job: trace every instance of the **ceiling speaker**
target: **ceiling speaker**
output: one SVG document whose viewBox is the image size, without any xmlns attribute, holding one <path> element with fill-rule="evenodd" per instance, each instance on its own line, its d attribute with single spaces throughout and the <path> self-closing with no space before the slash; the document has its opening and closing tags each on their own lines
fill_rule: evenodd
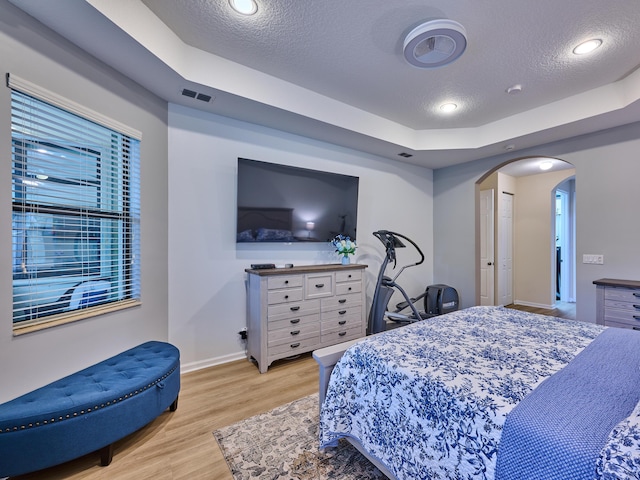
<svg viewBox="0 0 640 480">
<path fill-rule="evenodd" d="M 461 56 L 467 45 L 466 32 L 463 26 L 454 21 L 446 19 L 439 19 L 426 22 L 413 29 L 406 37 L 404 43 L 404 57 L 411 65 L 421 68 L 437 68 L 449 64 Z"/>
</svg>

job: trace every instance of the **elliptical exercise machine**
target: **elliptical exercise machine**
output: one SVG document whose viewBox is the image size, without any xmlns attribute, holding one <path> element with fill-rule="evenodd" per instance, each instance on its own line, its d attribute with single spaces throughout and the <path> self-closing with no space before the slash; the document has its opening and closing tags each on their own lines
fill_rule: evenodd
<svg viewBox="0 0 640 480">
<path fill-rule="evenodd" d="M 399 233 L 386 230 L 380 230 L 372 233 L 384 244 L 386 254 L 378 275 L 368 322 L 368 333 L 373 334 L 387 330 L 387 319 L 400 324 L 413 322 L 450 312 L 458 309 L 458 295 L 456 290 L 446 285 L 440 284 L 428 286 L 422 294 L 414 298 L 409 297 L 407 293 L 396 281 L 406 268 L 417 266 L 423 263 L 425 258 L 423 253 L 417 244 L 409 238 Z M 419 255 L 419 261 L 402 266 L 397 274 L 392 278 L 385 274 L 388 265 L 392 262 L 395 270 L 397 262 L 396 248 L 406 248 L 405 244 L 401 239 L 412 245 Z M 394 288 L 402 294 L 404 301 L 397 304 L 394 311 L 388 311 L 388 304 L 394 292 Z M 415 303 L 423 299 L 424 310 L 419 310 Z"/>
</svg>

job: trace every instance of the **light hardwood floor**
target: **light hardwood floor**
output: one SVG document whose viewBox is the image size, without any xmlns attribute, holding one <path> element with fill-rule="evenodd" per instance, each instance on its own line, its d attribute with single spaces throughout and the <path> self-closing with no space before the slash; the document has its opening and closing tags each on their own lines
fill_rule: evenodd
<svg viewBox="0 0 640 480">
<path fill-rule="evenodd" d="M 212 432 L 222 427 L 263 412 L 318 391 L 318 366 L 309 353 L 294 359 L 274 362 L 266 374 L 260 374 L 256 366 L 247 360 L 241 360 L 200 370 L 182 375 L 178 409 L 174 412 L 167 411 L 144 428 L 116 443 L 112 463 L 106 467 L 100 467 L 99 454 L 91 454 L 70 462 L 35 473 L 12 478 L 11 480 L 39 480 L 78 479 L 105 480 L 233 480 Z"/>
<path fill-rule="evenodd" d="M 576 320 L 576 303 L 558 302 L 554 309 L 548 309 L 512 304 L 506 306 L 506 307 L 529 312 L 569 319 Z"/>
</svg>

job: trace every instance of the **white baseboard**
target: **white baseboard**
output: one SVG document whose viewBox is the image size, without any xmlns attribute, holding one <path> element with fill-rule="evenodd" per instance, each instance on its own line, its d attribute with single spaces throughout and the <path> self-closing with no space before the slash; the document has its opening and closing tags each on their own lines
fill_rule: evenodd
<svg viewBox="0 0 640 480">
<path fill-rule="evenodd" d="M 531 302 L 516 300 L 515 299 L 514 304 L 519 305 L 538 308 L 549 309 L 553 309 L 555 308 L 555 304 L 552 305 L 542 304 Z"/>
<path fill-rule="evenodd" d="M 180 369 L 180 373 L 182 374 L 230 362 L 238 360 L 247 358 L 245 352 L 238 352 L 233 354 L 222 356 L 185 364 L 181 364 Z"/>
</svg>

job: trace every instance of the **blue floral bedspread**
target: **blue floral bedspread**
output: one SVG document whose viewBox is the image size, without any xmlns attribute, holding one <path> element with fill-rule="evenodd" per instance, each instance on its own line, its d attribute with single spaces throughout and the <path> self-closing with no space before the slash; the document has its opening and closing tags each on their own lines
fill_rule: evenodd
<svg viewBox="0 0 640 480">
<path fill-rule="evenodd" d="M 506 414 L 543 380 L 561 369 L 589 344 L 605 328 L 593 324 L 541 316 L 499 307 L 472 307 L 367 338 L 347 350 L 334 369 L 320 417 L 320 444 L 322 448 L 336 444 L 341 436 L 357 439 L 371 455 L 380 460 L 399 480 L 420 479 L 493 479 L 498 445 Z"/>
<path fill-rule="evenodd" d="M 606 445 L 601 454 L 596 466 L 597 477 L 606 480 L 640 479 L 640 402 L 628 417 L 620 422 L 611 432 Z"/>
</svg>

